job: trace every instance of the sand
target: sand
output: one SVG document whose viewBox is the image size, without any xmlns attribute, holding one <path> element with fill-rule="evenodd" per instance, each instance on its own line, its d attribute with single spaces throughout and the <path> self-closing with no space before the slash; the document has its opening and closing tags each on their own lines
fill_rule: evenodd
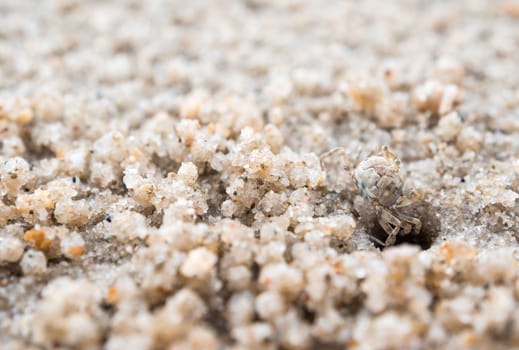
<svg viewBox="0 0 519 350">
<path fill-rule="evenodd" d="M 3 0 L 0 4 L 0 341 L 6 349 L 499 349 L 519 347 L 519 69 L 519 1 L 265 1 L 149 1 Z M 397 199 L 410 201 L 405 208 L 379 204 L 384 193 L 364 190 L 377 173 L 364 165 L 386 145 L 400 164 L 387 168 Z M 404 222 L 394 245 L 383 247 L 387 234 L 377 220 L 383 208 Z M 341 151 L 321 158 L 335 147 Z"/>
</svg>

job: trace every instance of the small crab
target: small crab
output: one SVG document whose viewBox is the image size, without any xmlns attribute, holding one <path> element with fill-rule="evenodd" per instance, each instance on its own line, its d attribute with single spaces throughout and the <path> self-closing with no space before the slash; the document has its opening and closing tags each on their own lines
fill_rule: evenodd
<svg viewBox="0 0 519 350">
<path fill-rule="evenodd" d="M 352 175 L 362 195 L 374 205 L 378 221 L 381 226 L 388 235 L 384 243 L 373 237 L 373 239 L 384 246 L 389 246 L 394 244 L 398 235 L 406 235 L 412 232 L 419 233 L 422 225 L 420 219 L 403 214 L 400 210 L 411 205 L 413 201 L 403 196 L 402 190 L 404 181 L 400 174 L 400 162 L 396 154 L 390 151 L 385 145 L 380 152 L 371 155 L 357 165 L 354 170 Z M 344 152 L 344 149 L 336 148 L 322 155 L 321 159 L 339 151 Z"/>
</svg>

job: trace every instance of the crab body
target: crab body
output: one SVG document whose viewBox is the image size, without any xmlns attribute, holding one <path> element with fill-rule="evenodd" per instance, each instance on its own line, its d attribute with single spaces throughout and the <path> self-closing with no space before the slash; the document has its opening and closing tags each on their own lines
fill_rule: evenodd
<svg viewBox="0 0 519 350">
<path fill-rule="evenodd" d="M 369 157 L 358 165 L 354 172 L 354 178 L 363 196 L 374 203 L 384 207 L 389 207 L 395 204 L 402 195 L 402 190 L 404 182 L 400 175 L 400 162 L 394 153 L 385 148 L 380 153 Z"/>
<path fill-rule="evenodd" d="M 388 246 L 394 244 L 396 237 L 400 234 L 406 235 L 414 231 L 418 233 L 421 229 L 421 221 L 417 218 L 406 215 L 399 210 L 413 203 L 403 196 L 402 190 L 404 181 L 400 173 L 400 162 L 396 154 L 391 152 L 385 145 L 380 152 L 371 156 L 359 163 L 354 172 L 353 176 L 360 191 L 365 198 L 372 202 L 375 207 L 378 221 L 381 226 L 388 235 L 386 240 L 383 245 Z"/>
<path fill-rule="evenodd" d="M 402 213 L 401 209 L 410 206 L 414 201 L 405 197 L 403 193 L 404 180 L 400 173 L 400 161 L 395 153 L 391 152 L 387 146 L 383 146 L 380 152 L 371 155 L 357 165 L 352 173 L 347 167 L 345 170 L 352 175 L 358 188 L 363 196 L 374 205 L 378 221 L 381 226 L 388 235 L 385 242 L 378 242 L 386 247 L 394 244 L 398 235 L 406 235 L 412 232 L 417 233 L 421 231 L 422 224 L 420 219 Z M 341 153 L 347 156 L 344 148 L 335 148 L 321 155 L 321 162 L 326 158 L 337 153 Z M 372 237 L 372 239 L 378 241 L 378 239 Z"/>
</svg>

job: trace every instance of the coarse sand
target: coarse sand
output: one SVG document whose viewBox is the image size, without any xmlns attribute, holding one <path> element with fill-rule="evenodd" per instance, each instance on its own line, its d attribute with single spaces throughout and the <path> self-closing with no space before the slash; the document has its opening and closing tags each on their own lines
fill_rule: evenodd
<svg viewBox="0 0 519 350">
<path fill-rule="evenodd" d="M 519 0 L 418 1 L 260 0 L 181 1 L 159 0 L 0 0 L 0 345 L 1 349 L 176 349 L 518 349 L 519 343 Z M 379 224 L 380 202 L 358 189 L 372 182 L 377 171 L 358 165 L 387 145 L 400 161 L 403 189 L 392 187 L 400 200 L 410 200 L 405 208 L 385 208 L 405 221 L 393 246 L 383 247 L 392 215 Z M 354 179 L 361 170 L 361 187 Z M 320 156 L 337 147 L 340 151 Z"/>
</svg>

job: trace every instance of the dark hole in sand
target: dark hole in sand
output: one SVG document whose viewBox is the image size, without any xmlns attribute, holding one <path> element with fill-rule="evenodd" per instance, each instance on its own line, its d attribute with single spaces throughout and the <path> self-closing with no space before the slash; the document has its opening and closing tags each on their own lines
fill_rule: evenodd
<svg viewBox="0 0 519 350">
<path fill-rule="evenodd" d="M 399 234 L 394 245 L 396 246 L 402 244 L 411 244 L 420 246 L 422 250 L 426 250 L 430 248 L 439 234 L 441 227 L 440 221 L 436 214 L 437 214 L 438 210 L 425 201 L 415 203 L 401 212 L 418 218 L 422 221 L 422 228 L 420 232 L 413 231 L 406 235 Z M 376 247 L 382 249 L 387 248 L 376 241 L 385 242 L 387 234 L 380 225 L 375 217 L 373 226 L 370 232 L 370 236 L 374 238 L 373 241 Z"/>
</svg>

